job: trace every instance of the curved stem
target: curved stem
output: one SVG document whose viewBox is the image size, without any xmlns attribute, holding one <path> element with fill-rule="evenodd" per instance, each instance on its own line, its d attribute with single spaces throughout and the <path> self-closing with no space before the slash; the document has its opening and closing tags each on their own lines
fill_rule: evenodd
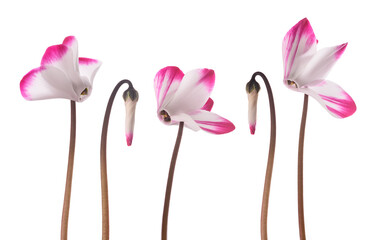
<svg viewBox="0 0 378 240">
<path fill-rule="evenodd" d="M 256 75 L 262 77 L 266 87 L 268 95 L 270 107 L 271 126 L 269 151 L 266 171 L 264 187 L 262 204 L 261 213 L 261 240 L 268 240 L 267 233 L 267 224 L 268 210 L 270 190 L 272 175 L 274 160 L 275 149 L 276 141 L 276 120 L 274 100 L 272 90 L 268 80 L 264 74 L 260 72 L 253 73 L 252 79 L 255 79 Z"/>
<path fill-rule="evenodd" d="M 76 129 L 76 106 L 75 101 L 71 101 L 71 124 L 70 137 L 69 152 L 67 172 L 66 178 L 66 182 L 64 200 L 63 207 L 61 225 L 61 240 L 67 240 L 68 224 L 69 213 L 71 193 L 72 181 L 73 174 L 74 156 L 75 151 Z"/>
<path fill-rule="evenodd" d="M 174 174 L 175 167 L 179 149 L 183 132 L 184 122 L 180 122 L 179 127 L 178 133 L 174 149 L 172 156 L 171 161 L 168 178 L 167 182 L 165 198 L 163 214 L 162 221 L 162 240 L 167 240 L 167 232 L 168 218 L 170 199 L 171 193 Z"/>
<path fill-rule="evenodd" d="M 110 96 L 107 106 L 105 114 L 103 123 L 101 139 L 100 154 L 101 181 L 102 199 L 102 240 L 109 240 L 109 212 L 108 191 L 107 170 L 106 155 L 107 135 L 110 115 L 115 96 L 121 86 L 125 83 L 129 84 L 129 88 L 132 87 L 132 83 L 128 80 L 121 80 L 115 87 L 113 91 Z"/>
<path fill-rule="evenodd" d="M 299 141 L 298 152 L 298 210 L 299 228 L 300 238 L 301 240 L 305 240 L 306 239 L 305 230 L 304 213 L 303 194 L 303 157 L 305 130 L 307 114 L 308 106 L 308 95 L 304 94 L 304 99 L 302 117 L 300 129 Z"/>
</svg>

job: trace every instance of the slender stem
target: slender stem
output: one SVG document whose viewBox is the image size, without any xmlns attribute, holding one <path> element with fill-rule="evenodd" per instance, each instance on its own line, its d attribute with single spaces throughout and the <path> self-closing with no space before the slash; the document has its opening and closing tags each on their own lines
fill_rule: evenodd
<svg viewBox="0 0 378 240">
<path fill-rule="evenodd" d="M 172 156 L 169 172 L 166 189 L 165 199 L 164 206 L 162 221 L 162 240 L 167 240 L 167 232 L 168 218 L 170 199 L 171 193 L 174 174 L 175 167 L 179 149 L 183 132 L 184 122 L 180 122 L 179 127 L 178 133 L 174 149 Z"/>
<path fill-rule="evenodd" d="M 270 142 L 268 158 L 266 171 L 264 187 L 262 204 L 261 213 L 261 240 L 268 240 L 267 231 L 267 224 L 268 210 L 270 190 L 272 175 L 274 160 L 275 149 L 276 141 L 276 120 L 274 100 L 272 90 L 268 80 L 264 74 L 260 72 L 253 73 L 252 79 L 254 79 L 257 75 L 261 76 L 265 83 L 268 95 L 270 107 L 271 126 L 270 137 Z"/>
<path fill-rule="evenodd" d="M 132 88 L 132 83 L 128 80 L 121 80 L 115 87 L 113 91 L 110 96 L 107 106 L 105 114 L 103 123 L 101 139 L 100 154 L 101 181 L 102 199 L 102 240 L 109 240 L 109 210 L 108 191 L 107 170 L 106 155 L 107 135 L 110 115 L 115 96 L 121 86 L 126 82 Z"/>
<path fill-rule="evenodd" d="M 69 152 L 67 172 L 66 178 L 66 182 L 64 200 L 63 207 L 61 225 L 61 240 L 67 240 L 68 224 L 69 213 L 71 193 L 72 181 L 73 174 L 74 156 L 75 151 L 76 129 L 76 106 L 75 101 L 71 101 L 71 124 L 70 137 Z"/>
<path fill-rule="evenodd" d="M 305 130 L 306 122 L 308 107 L 308 95 L 304 94 L 304 99 L 302 117 L 300 129 L 299 141 L 298 152 L 298 210 L 299 228 L 300 238 L 301 240 L 305 240 L 306 239 L 305 230 L 304 213 L 303 194 L 303 157 Z"/>
</svg>

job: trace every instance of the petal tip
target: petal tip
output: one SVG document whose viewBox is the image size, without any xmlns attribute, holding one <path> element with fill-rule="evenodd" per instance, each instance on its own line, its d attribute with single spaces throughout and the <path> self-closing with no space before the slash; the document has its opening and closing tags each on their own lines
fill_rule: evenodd
<svg viewBox="0 0 378 240">
<path fill-rule="evenodd" d="M 133 134 L 131 132 L 130 134 L 126 134 L 126 137 L 127 145 L 130 146 L 132 145 L 133 138 Z"/>
<path fill-rule="evenodd" d="M 56 45 L 48 47 L 42 59 L 41 64 L 42 65 L 50 64 L 60 60 L 63 56 L 67 53 L 68 49 L 64 44 L 59 44 L 61 45 Z"/>
<path fill-rule="evenodd" d="M 70 46 L 72 46 L 73 43 L 77 41 L 75 37 L 76 36 L 67 36 L 63 41 L 63 45 Z"/>
<path fill-rule="evenodd" d="M 348 44 L 349 43 L 346 43 L 339 45 L 336 50 L 335 54 L 335 58 L 338 59 L 339 59 L 344 52 Z"/>
<path fill-rule="evenodd" d="M 23 97 L 27 100 L 32 100 L 32 98 L 28 90 L 32 83 L 38 73 L 45 69 L 44 67 L 41 67 L 33 69 L 26 74 L 22 79 L 20 82 L 20 90 Z"/>
<path fill-rule="evenodd" d="M 256 127 L 256 123 L 252 124 L 250 126 L 250 132 L 253 136 L 255 133 Z"/>
</svg>

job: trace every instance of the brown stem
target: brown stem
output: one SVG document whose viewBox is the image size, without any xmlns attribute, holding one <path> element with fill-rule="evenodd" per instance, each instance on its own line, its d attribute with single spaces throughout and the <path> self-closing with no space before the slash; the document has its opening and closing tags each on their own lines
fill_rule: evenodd
<svg viewBox="0 0 378 240">
<path fill-rule="evenodd" d="M 275 149 L 276 141 L 276 120 L 274 100 L 272 90 L 268 80 L 264 74 L 260 72 L 253 73 L 252 80 L 258 75 L 262 78 L 265 84 L 267 90 L 269 101 L 270 109 L 271 125 L 270 138 L 270 142 L 268 158 L 266 171 L 264 187 L 262 204 L 261 213 L 261 240 L 268 240 L 267 231 L 267 224 L 268 210 L 270 190 L 272 175 L 274 160 Z"/>
<path fill-rule="evenodd" d="M 64 200 L 63 207 L 61 225 L 61 240 L 67 240 L 68 224 L 69 213 L 71 193 L 72 181 L 73 174 L 74 156 L 75 151 L 76 129 L 76 106 L 75 101 L 71 101 L 71 124 L 70 137 L 69 152 L 67 172 L 66 178 L 66 182 Z"/>
<path fill-rule="evenodd" d="M 300 238 L 301 240 L 305 240 L 306 239 L 305 230 L 304 213 L 303 192 L 303 160 L 304 144 L 305 130 L 306 122 L 308 107 L 308 95 L 304 94 L 304 99 L 302 117 L 300 129 L 299 141 L 298 152 L 298 210 L 299 228 Z"/>
<path fill-rule="evenodd" d="M 162 240 L 167 240 L 167 232 L 168 218 L 170 199 L 171 193 L 174 174 L 175 167 L 179 149 L 183 132 L 184 122 L 180 122 L 179 127 L 178 133 L 174 149 L 172 156 L 171 161 L 168 178 L 167 182 L 165 198 L 163 214 L 162 221 Z"/>
<path fill-rule="evenodd" d="M 121 86 L 125 83 L 129 84 L 129 88 L 132 87 L 132 83 L 128 80 L 121 80 L 115 87 L 113 91 L 110 96 L 107 106 L 105 114 L 103 123 L 101 139 L 100 154 L 101 181 L 102 199 L 102 240 L 109 240 L 109 210 L 108 191 L 107 170 L 106 155 L 107 135 L 110 115 L 115 96 Z"/>
</svg>

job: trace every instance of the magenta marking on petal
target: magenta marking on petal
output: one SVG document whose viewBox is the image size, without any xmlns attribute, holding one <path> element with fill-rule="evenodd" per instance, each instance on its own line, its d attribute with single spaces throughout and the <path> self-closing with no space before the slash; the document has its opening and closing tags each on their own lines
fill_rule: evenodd
<svg viewBox="0 0 378 240">
<path fill-rule="evenodd" d="M 51 46 L 47 49 L 42 59 L 41 64 L 42 65 L 54 63 L 55 61 L 59 61 L 66 53 L 68 49 L 65 45 L 61 44 L 62 45 L 57 45 Z"/>
<path fill-rule="evenodd" d="M 201 109 L 202 110 L 208 111 L 210 112 L 214 104 L 214 102 L 210 97 Z"/>
<path fill-rule="evenodd" d="M 73 36 L 69 36 L 65 38 L 63 42 L 63 44 L 67 46 L 71 46 L 76 40 L 77 39 Z"/>
<path fill-rule="evenodd" d="M 23 97 L 27 100 L 32 100 L 32 99 L 28 92 L 28 89 L 32 83 L 36 76 L 39 72 L 45 69 L 42 65 L 41 67 L 33 69 L 26 74 L 22 79 L 20 82 L 20 90 Z"/>
<path fill-rule="evenodd" d="M 200 126 L 200 128 L 211 133 L 217 134 L 221 134 L 228 133 L 234 130 L 235 128 L 235 126 L 229 121 L 225 119 L 224 118 L 222 122 L 202 121 L 200 121 L 196 120 L 197 123 L 200 124 L 211 126 L 214 128 L 210 129 L 202 126 Z"/>
<path fill-rule="evenodd" d="M 98 60 L 89 58 L 80 57 L 79 60 L 79 64 L 82 65 L 89 65 L 98 63 Z"/>
<path fill-rule="evenodd" d="M 155 88 L 157 100 L 157 104 L 159 104 L 159 100 L 163 83 L 165 78 L 168 78 L 168 83 L 167 81 L 168 86 L 166 87 L 161 100 L 160 104 L 163 102 L 173 82 L 177 81 L 181 81 L 184 75 L 183 73 L 178 67 L 174 66 L 169 66 L 162 69 L 156 74 L 155 79 Z"/>
<path fill-rule="evenodd" d="M 335 58 L 338 59 L 339 59 L 344 52 L 348 44 L 349 43 L 345 43 L 337 47 L 337 49 L 335 53 Z"/>
<path fill-rule="evenodd" d="M 255 133 L 256 127 L 256 123 L 252 124 L 250 126 L 250 132 L 253 136 Z"/>
<path fill-rule="evenodd" d="M 213 70 L 212 69 L 208 69 L 204 68 L 205 69 L 200 69 L 201 77 L 197 84 L 203 84 L 208 90 L 208 92 L 211 92 L 213 89 L 215 82 L 215 74 Z"/>
<path fill-rule="evenodd" d="M 132 145 L 133 135 L 131 132 L 130 134 L 126 134 L 126 137 L 127 145 L 130 146 Z"/>
<path fill-rule="evenodd" d="M 319 95 L 323 100 L 331 103 L 337 105 L 337 108 L 329 107 L 331 106 L 326 106 L 328 110 L 335 114 L 341 118 L 345 118 L 352 115 L 356 110 L 356 105 L 352 98 L 345 92 L 342 93 L 345 97 L 345 99 L 341 99 L 327 96 L 323 95 Z"/>
<path fill-rule="evenodd" d="M 306 51 L 311 47 L 314 42 L 317 42 L 315 35 L 311 26 L 310 23 L 307 18 L 304 18 L 291 28 L 285 36 L 284 41 L 288 38 L 286 48 L 285 50 L 286 52 L 284 61 L 285 65 L 285 78 L 287 78 L 290 72 L 294 62 L 295 57 L 296 57 L 299 45 L 300 40 L 304 37 L 307 37 L 306 43 L 305 45 L 307 49 L 304 51 Z M 290 66 L 288 66 L 289 54 L 292 50 L 293 46 L 297 47 L 296 48 L 294 54 L 292 54 L 292 58 L 290 64 Z M 296 43 L 296 45 L 293 44 Z"/>
</svg>

